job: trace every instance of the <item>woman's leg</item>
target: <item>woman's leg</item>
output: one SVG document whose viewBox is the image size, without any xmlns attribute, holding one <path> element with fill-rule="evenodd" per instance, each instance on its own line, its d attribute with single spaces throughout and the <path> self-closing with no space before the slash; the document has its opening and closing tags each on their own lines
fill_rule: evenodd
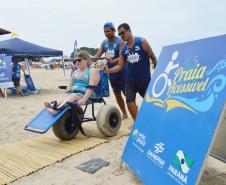
<svg viewBox="0 0 226 185">
<path fill-rule="evenodd" d="M 81 97 L 75 94 L 71 94 L 69 95 L 62 101 L 60 102 L 62 103 L 58 104 L 58 108 L 62 107 L 65 103 L 69 102 L 73 102 L 78 101 Z"/>
<path fill-rule="evenodd" d="M 55 100 L 57 103 L 57 107 L 62 104 L 62 102 L 71 94 L 64 94 L 60 97 L 59 97 Z M 49 102 L 45 101 L 44 104 L 46 108 L 52 108 L 52 107 Z"/>
<path fill-rule="evenodd" d="M 66 96 L 64 96 L 64 99 L 62 98 L 56 101 L 60 101 L 59 103 L 57 102 L 57 106 L 58 104 L 57 108 L 61 108 L 65 103 L 69 102 L 73 102 L 78 101 L 81 97 L 75 94 L 66 94 Z M 46 101 L 45 104 L 47 111 L 49 111 L 52 115 L 56 115 L 59 111 L 60 110 L 55 110 L 51 108 L 48 106 L 46 106 Z"/>
</svg>

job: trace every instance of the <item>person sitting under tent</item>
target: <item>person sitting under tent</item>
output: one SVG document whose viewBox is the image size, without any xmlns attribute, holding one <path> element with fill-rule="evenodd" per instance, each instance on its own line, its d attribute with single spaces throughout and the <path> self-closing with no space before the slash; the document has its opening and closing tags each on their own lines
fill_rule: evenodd
<svg viewBox="0 0 226 185">
<path fill-rule="evenodd" d="M 21 89 L 20 85 L 21 73 L 21 69 L 23 72 L 25 77 L 25 72 L 24 68 L 22 68 L 18 61 L 18 59 L 14 57 L 13 59 L 12 72 L 12 80 L 14 83 L 14 85 L 16 89 L 16 94 L 19 95 L 24 96 L 24 95 Z"/>
<path fill-rule="evenodd" d="M 54 115 L 68 102 L 74 102 L 76 101 L 79 106 L 83 106 L 90 97 L 95 98 L 95 94 L 94 90 L 97 85 L 98 85 L 100 78 L 99 72 L 95 69 L 94 68 L 90 69 L 90 65 L 92 64 L 92 61 L 87 51 L 80 50 L 77 54 L 77 56 L 74 62 L 76 62 L 76 67 L 77 65 L 78 69 L 74 71 L 71 78 L 70 83 L 66 90 L 67 92 L 65 95 L 59 98 L 55 101 L 49 102 L 51 103 L 47 102 L 44 103 L 47 110 Z"/>
</svg>

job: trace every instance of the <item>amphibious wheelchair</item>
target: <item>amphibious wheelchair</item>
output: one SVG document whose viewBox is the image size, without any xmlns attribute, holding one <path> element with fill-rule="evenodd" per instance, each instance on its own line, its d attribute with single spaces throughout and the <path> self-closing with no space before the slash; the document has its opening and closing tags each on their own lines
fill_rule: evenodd
<svg viewBox="0 0 226 185">
<path fill-rule="evenodd" d="M 100 132 L 105 136 L 113 136 L 117 133 L 121 126 L 121 116 L 119 111 L 117 107 L 111 105 L 107 105 L 103 97 L 109 97 L 108 75 L 100 71 L 100 81 L 98 85 L 94 90 L 96 94 L 96 99 L 90 98 L 86 103 L 84 109 L 76 104 L 76 102 L 71 103 L 67 103 L 67 105 L 55 115 L 50 114 L 46 109 L 43 109 L 35 118 L 31 120 L 29 124 L 25 126 L 25 130 L 41 133 L 45 133 L 47 131 L 52 127 L 53 132 L 55 136 L 62 140 L 70 140 L 75 138 L 79 131 L 84 135 L 86 135 L 82 127 L 83 123 L 92 121 L 96 121 L 97 127 Z M 95 104 L 104 103 L 99 109 L 95 117 Z M 87 108 L 91 105 L 92 112 L 92 116 L 87 116 Z M 67 87 L 65 86 L 60 86 L 61 90 Z"/>
</svg>

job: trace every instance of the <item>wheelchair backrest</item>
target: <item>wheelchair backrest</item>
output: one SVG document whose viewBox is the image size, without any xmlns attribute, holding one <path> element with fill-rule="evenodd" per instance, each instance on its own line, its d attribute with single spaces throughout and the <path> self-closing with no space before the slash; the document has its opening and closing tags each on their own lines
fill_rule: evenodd
<svg viewBox="0 0 226 185">
<path fill-rule="evenodd" d="M 108 74 L 104 73 L 103 71 L 99 71 L 100 76 L 100 80 L 98 86 L 95 91 L 97 98 L 108 97 L 109 95 L 109 87 L 108 78 Z"/>
</svg>

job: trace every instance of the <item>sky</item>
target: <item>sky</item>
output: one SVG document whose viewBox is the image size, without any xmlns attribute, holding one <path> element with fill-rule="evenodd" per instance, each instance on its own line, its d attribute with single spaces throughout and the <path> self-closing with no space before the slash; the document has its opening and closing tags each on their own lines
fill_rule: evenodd
<svg viewBox="0 0 226 185">
<path fill-rule="evenodd" d="M 148 41 L 156 55 L 158 57 L 161 51 L 162 47 L 167 45 L 219 35 L 226 34 L 226 0 L 220 0 L 215 1 L 211 0 L 175 0 L 167 1 L 159 0 L 157 1 L 151 0 L 63 0 L 0 0 L 0 27 L 17 33 L 19 38 L 47 47 L 62 50 L 65 55 L 69 55 L 73 50 L 74 41 L 77 40 L 79 47 L 91 47 L 98 48 L 105 37 L 103 31 L 103 26 L 105 22 L 113 22 L 116 27 L 120 24 L 125 22 L 130 25 L 133 35 L 143 37 Z M 0 40 L 9 39 L 10 35 L 0 36 Z"/>
</svg>

